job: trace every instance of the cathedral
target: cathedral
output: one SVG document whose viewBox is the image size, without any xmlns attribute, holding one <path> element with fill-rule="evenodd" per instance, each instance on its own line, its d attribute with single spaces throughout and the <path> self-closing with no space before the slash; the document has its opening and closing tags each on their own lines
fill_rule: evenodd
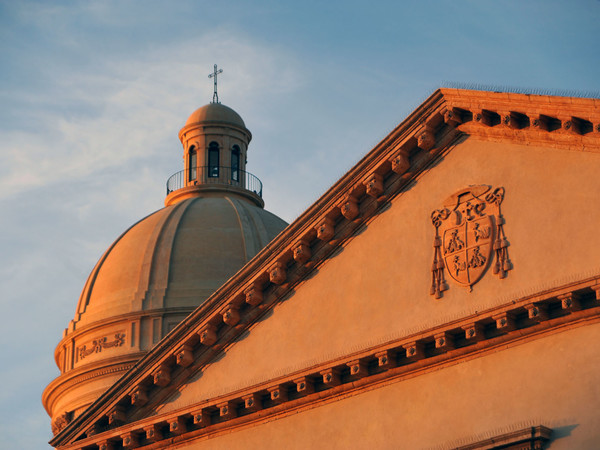
<svg viewBox="0 0 600 450">
<path fill-rule="evenodd" d="M 439 88 L 290 225 L 264 209 L 261 180 L 245 170 L 252 136 L 240 115 L 217 100 L 216 87 L 213 102 L 192 112 L 179 134 L 183 152 L 183 169 L 168 179 L 165 207 L 133 224 L 106 250 L 86 280 L 73 317 L 56 348 L 54 357 L 61 374 L 45 388 L 42 401 L 51 419 L 53 448 L 95 450 L 179 448 L 183 449 L 376 448 L 389 449 L 596 449 L 600 440 L 600 354 L 593 343 L 600 339 L 600 237 L 596 225 L 600 219 L 600 103 L 597 99 Z"/>
</svg>

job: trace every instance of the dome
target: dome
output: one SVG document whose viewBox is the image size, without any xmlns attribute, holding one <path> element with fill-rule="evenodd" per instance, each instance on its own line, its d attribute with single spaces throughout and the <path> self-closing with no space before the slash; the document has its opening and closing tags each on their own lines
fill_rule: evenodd
<svg viewBox="0 0 600 450">
<path fill-rule="evenodd" d="M 179 323 L 273 239 L 288 224 L 242 195 L 225 192 L 208 193 L 185 199 L 159 210 L 136 223 L 127 230 L 109 247 L 91 272 L 80 296 L 75 315 L 55 352 L 55 360 L 62 374 L 48 385 L 43 394 L 43 404 L 52 418 L 54 432 L 59 431 L 62 425 L 78 415 L 114 383 L 117 379 Z"/>
<path fill-rule="evenodd" d="M 219 103 L 211 103 L 199 108 L 191 114 L 187 120 L 184 128 L 192 124 L 208 122 L 215 122 L 231 124 L 245 129 L 245 123 L 238 113 L 226 106 Z"/>
<path fill-rule="evenodd" d="M 158 211 L 136 223 L 115 241 L 102 257 L 90 275 L 79 300 L 75 321 L 76 329 L 101 320 L 137 311 L 164 308 L 196 307 L 254 256 L 286 226 L 285 222 L 269 212 L 236 195 L 208 195 L 187 199 Z"/>
<path fill-rule="evenodd" d="M 79 299 L 75 315 L 55 350 L 55 360 L 61 374 L 48 385 L 43 394 L 42 401 L 52 420 L 54 434 L 92 403 L 189 314 L 200 305 L 286 227 L 287 223 L 263 209 L 262 182 L 246 170 L 246 157 L 251 135 L 240 116 L 232 109 L 218 103 L 211 103 L 200 108 L 190 115 L 179 136 L 183 146 L 184 170 L 172 175 L 167 182 L 166 206 L 132 225 L 104 253 L 88 278 Z"/>
</svg>

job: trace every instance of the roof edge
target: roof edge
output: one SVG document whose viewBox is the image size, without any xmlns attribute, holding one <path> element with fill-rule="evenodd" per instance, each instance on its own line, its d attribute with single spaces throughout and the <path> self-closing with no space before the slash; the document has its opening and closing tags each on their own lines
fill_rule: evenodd
<svg viewBox="0 0 600 450">
<path fill-rule="evenodd" d="M 238 309 L 243 302 L 253 305 L 244 321 L 248 327 L 325 260 L 340 244 L 353 237 L 358 228 L 373 220 L 386 204 L 453 147 L 461 139 L 474 135 L 489 140 L 500 139 L 528 144 L 535 143 L 574 150 L 600 152 L 600 100 L 475 91 L 443 88 L 437 90 L 391 132 L 277 237 L 166 336 L 162 341 L 89 408 L 49 442 L 53 445 L 61 445 L 74 440 L 126 398 L 137 384 L 166 364 L 176 368 L 176 356 L 183 344 L 204 345 L 197 339 L 204 329 L 223 323 L 230 328 L 205 350 L 210 362 L 222 347 L 236 338 L 237 332 L 227 313 Z M 255 306 L 257 296 L 261 299 L 260 308 Z"/>
</svg>

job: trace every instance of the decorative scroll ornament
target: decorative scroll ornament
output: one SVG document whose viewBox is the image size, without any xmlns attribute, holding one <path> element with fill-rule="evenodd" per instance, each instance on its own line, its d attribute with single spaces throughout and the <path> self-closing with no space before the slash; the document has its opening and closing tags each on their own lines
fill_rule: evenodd
<svg viewBox="0 0 600 450">
<path fill-rule="evenodd" d="M 55 419 L 51 424 L 52 431 L 53 435 L 57 434 L 68 425 L 70 421 L 70 416 L 66 413 L 64 413 L 55 418 Z"/>
<path fill-rule="evenodd" d="M 97 353 L 101 352 L 103 348 L 108 348 L 122 346 L 125 341 L 125 333 L 117 333 L 114 335 L 115 339 L 109 342 L 106 336 L 98 339 L 94 339 L 89 349 L 86 344 L 78 349 L 79 355 L 79 359 L 83 359 L 93 353 Z"/>
<path fill-rule="evenodd" d="M 446 200 L 443 208 L 432 212 L 431 219 L 435 229 L 434 246 L 434 256 L 432 268 L 432 282 L 430 294 L 438 298 L 442 298 L 442 292 L 449 289 L 444 277 L 444 267 L 455 282 L 472 290 L 472 286 L 481 279 L 494 257 L 493 272 L 503 279 L 512 267 L 508 254 L 508 244 L 503 227 L 505 222 L 500 207 L 504 197 L 504 188 L 500 187 L 492 190 L 487 185 L 469 186 L 456 193 Z"/>
</svg>

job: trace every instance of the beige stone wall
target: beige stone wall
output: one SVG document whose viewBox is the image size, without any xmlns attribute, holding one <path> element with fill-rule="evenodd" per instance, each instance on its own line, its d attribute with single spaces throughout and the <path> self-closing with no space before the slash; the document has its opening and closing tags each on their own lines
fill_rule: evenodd
<svg viewBox="0 0 600 450">
<path fill-rule="evenodd" d="M 208 368 L 160 411 L 168 411 L 236 389 L 245 387 L 399 337 L 405 336 L 549 288 L 599 272 L 599 264 L 594 249 L 600 248 L 600 235 L 596 231 L 600 213 L 594 206 L 600 187 L 600 154 L 485 142 L 469 138 L 448 154 L 441 163 L 422 176 L 412 188 L 392 201 L 391 207 L 377 217 L 337 255 L 326 262 L 285 301 L 277 306 L 272 314 L 254 326 L 246 337 L 228 349 L 224 357 Z M 477 184 L 486 184 L 506 189 L 502 211 L 506 219 L 505 232 L 510 243 L 509 252 L 514 268 L 503 281 L 489 271 L 474 287 L 472 292 L 454 283 L 447 277 L 450 288 L 439 301 L 429 295 L 434 231 L 429 218 L 432 210 L 440 208 L 446 198 L 462 188 Z"/>
<path fill-rule="evenodd" d="M 447 449 L 529 426 L 542 424 L 555 430 L 551 450 L 584 449 L 596 448 L 600 438 L 599 421 L 600 387 L 597 374 L 600 369 L 600 356 L 594 344 L 600 334 L 600 323 L 559 333 L 420 376 L 388 385 L 255 426 L 173 448 L 220 449 L 258 448 L 265 449 L 347 448 L 408 449 Z"/>
</svg>

